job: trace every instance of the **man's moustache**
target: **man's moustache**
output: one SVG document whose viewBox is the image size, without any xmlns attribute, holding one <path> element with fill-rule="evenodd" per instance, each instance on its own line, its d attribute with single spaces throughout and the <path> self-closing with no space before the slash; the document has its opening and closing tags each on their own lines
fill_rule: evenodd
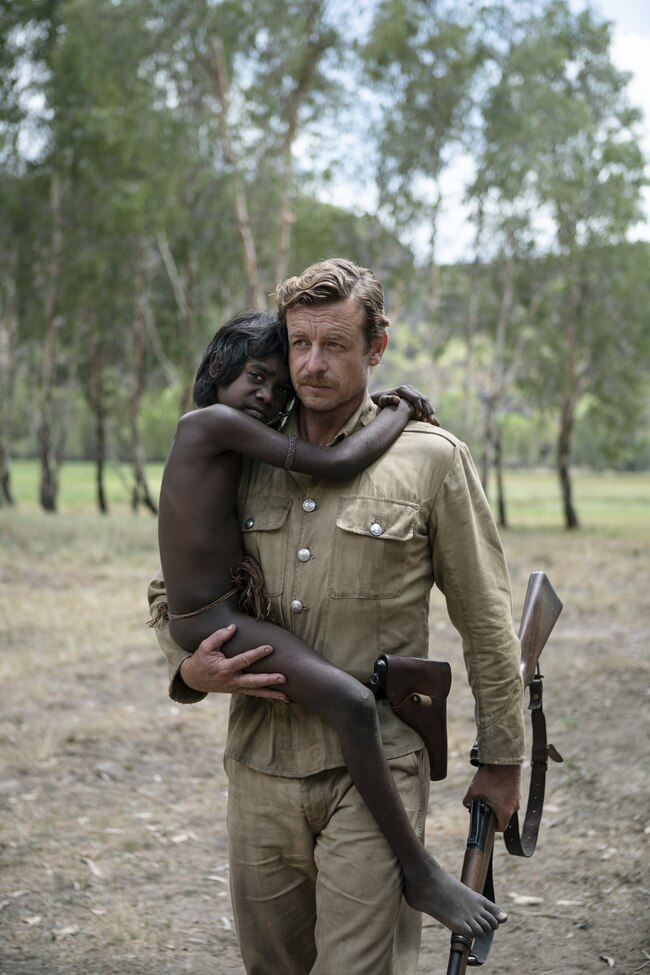
<svg viewBox="0 0 650 975">
<path fill-rule="evenodd" d="M 333 384 L 329 383 L 324 383 L 320 381 L 313 379 L 310 377 L 302 377 L 298 380 L 297 384 L 299 387 L 304 386 L 308 386 L 313 388 L 332 389 L 336 387 Z"/>
</svg>

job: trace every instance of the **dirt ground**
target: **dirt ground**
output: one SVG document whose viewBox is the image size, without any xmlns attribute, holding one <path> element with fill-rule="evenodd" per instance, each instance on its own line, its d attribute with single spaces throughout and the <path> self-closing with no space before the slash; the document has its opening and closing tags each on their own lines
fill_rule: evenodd
<svg viewBox="0 0 650 975">
<path fill-rule="evenodd" d="M 197 706 L 179 707 L 167 699 L 164 661 L 146 624 L 143 584 L 156 563 L 154 529 L 146 519 L 57 516 L 0 512 L 0 755 L 0 975 L 243 975 L 230 909 L 224 816 L 226 785 L 221 763 L 228 701 L 216 697 Z M 579 975 L 612 969 L 621 973 L 650 972 L 647 861 L 650 815 L 648 801 L 648 624 L 650 620 L 650 544 L 641 535 L 513 531 L 505 536 L 518 615 L 530 570 L 546 570 L 566 606 L 543 657 L 549 736 L 566 761 L 549 769 L 547 800 L 538 850 L 530 862 L 509 857 L 499 840 L 495 866 L 498 899 L 511 916 L 498 935 L 484 971 L 506 975 Z M 431 656 L 451 660 L 454 672 L 450 709 L 450 768 L 447 780 L 433 787 L 427 836 L 429 846 L 451 871 L 460 873 L 468 819 L 459 802 L 470 774 L 466 755 L 472 740 L 471 708 L 457 638 L 439 598 L 433 603 Z M 432 921 L 425 925 L 419 972 L 426 975 L 445 972 L 449 935 Z"/>
</svg>

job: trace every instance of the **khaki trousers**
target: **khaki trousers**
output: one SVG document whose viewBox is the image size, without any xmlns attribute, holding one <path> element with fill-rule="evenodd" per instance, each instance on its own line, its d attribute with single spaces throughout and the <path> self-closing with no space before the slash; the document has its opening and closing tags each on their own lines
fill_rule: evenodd
<svg viewBox="0 0 650 975">
<path fill-rule="evenodd" d="M 243 961 L 248 975 L 415 975 L 421 938 L 421 915 L 407 907 L 401 896 L 402 880 L 400 867 L 344 768 L 333 769 L 301 779 L 267 776 L 229 758 L 224 761 L 229 780 L 228 824 L 232 902 Z M 424 750 L 390 761 L 393 775 L 415 830 L 423 837 L 429 790 L 428 761 Z"/>
</svg>

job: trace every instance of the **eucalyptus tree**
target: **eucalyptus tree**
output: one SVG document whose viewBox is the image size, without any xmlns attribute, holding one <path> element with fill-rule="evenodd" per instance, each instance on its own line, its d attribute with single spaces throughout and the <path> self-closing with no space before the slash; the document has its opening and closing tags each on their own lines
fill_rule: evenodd
<svg viewBox="0 0 650 975">
<path fill-rule="evenodd" d="M 296 145 L 300 137 L 317 127 L 321 113 L 328 109 L 335 88 L 334 71 L 343 46 L 328 0 L 247 0 L 215 4 L 173 0 L 173 4 L 157 4 L 160 16 L 179 41 L 166 60 L 170 78 L 192 78 L 194 96 L 199 91 L 203 106 L 210 109 L 217 124 L 204 131 L 212 141 L 213 165 L 224 181 L 231 205 L 230 220 L 237 231 L 241 264 L 245 273 L 246 302 L 262 308 L 277 278 L 286 276 L 294 220 L 293 203 L 296 191 Z M 180 88 L 186 91 L 186 81 L 180 80 Z"/>
<path fill-rule="evenodd" d="M 155 49 L 147 66 L 162 101 L 168 106 L 170 126 L 166 154 L 173 161 L 167 191 L 159 201 L 156 246 L 168 282 L 157 278 L 147 311 L 148 331 L 153 342 L 162 380 L 181 385 L 181 409 L 188 409 L 197 356 L 217 318 L 222 320 L 246 304 L 263 308 L 279 276 L 285 275 L 295 219 L 296 141 L 313 122 L 314 107 L 326 98 L 332 62 L 336 60 L 338 40 L 326 0 L 295 0 L 288 4 L 273 0 L 211 3 L 206 0 L 149 0 L 148 28 L 155 37 Z M 170 309 L 174 309 L 176 323 L 170 322 Z"/>
<path fill-rule="evenodd" d="M 22 165 L 18 143 L 25 112 L 20 100 L 20 71 L 16 49 L 16 40 L 7 23 L 0 34 L 0 506 L 14 504 L 11 482 L 11 437 L 17 361 L 18 323 L 18 259 L 22 244 L 22 185 L 21 181 Z"/>
<path fill-rule="evenodd" d="M 436 256 L 436 237 L 441 203 L 441 177 L 468 130 L 473 102 L 473 86 L 484 55 L 481 33 L 477 26 L 478 7 L 472 3 L 460 5 L 442 0 L 380 0 L 376 7 L 370 31 L 362 52 L 369 80 L 379 104 L 376 109 L 377 178 L 380 201 L 379 210 L 398 228 L 427 234 L 426 256 L 430 278 L 430 314 L 434 330 L 438 326 L 439 284 Z"/>
<path fill-rule="evenodd" d="M 588 9 L 575 14 L 566 0 L 550 0 L 520 25 L 501 62 L 499 78 L 490 91 L 484 107 L 485 146 L 481 162 L 482 181 L 496 208 L 517 218 L 535 212 L 537 241 L 557 256 L 554 292 L 561 300 L 547 305 L 554 313 L 539 316 L 536 344 L 553 354 L 539 360 L 545 364 L 541 392 L 552 398 L 559 412 L 557 463 L 566 527 L 578 527 L 570 474 L 571 444 L 577 405 L 586 394 L 600 387 L 600 376 L 610 383 L 627 367 L 625 357 L 602 358 L 608 327 L 597 307 L 607 307 L 606 295 L 615 292 L 619 271 L 602 264 L 603 248 L 623 243 L 639 216 L 640 192 L 646 178 L 639 138 L 640 113 L 629 104 L 626 90 L 629 78 L 613 66 L 611 59 L 611 26 Z M 638 306 L 631 321 L 619 323 L 631 342 L 641 310 Z M 599 294 L 600 306 L 594 306 L 594 295 Z M 543 324 L 552 331 L 541 334 Z"/>
<path fill-rule="evenodd" d="M 57 510 L 60 469 L 64 456 L 73 390 L 78 371 L 79 333 L 75 294 L 78 282 L 75 270 L 88 254 L 80 248 L 75 217 L 78 213 L 74 181 L 74 165 L 78 155 L 69 136 L 72 132 L 78 140 L 79 117 L 71 123 L 69 108 L 76 96 L 77 75 L 68 78 L 58 67 L 61 49 L 68 36 L 66 14 L 71 5 L 58 0 L 31 3 L 19 0 L 3 12 L 4 36 L 13 53 L 13 71 L 21 86 L 22 125 L 16 147 L 20 168 L 18 196 L 24 206 L 22 227 L 15 227 L 14 247 L 20 256 L 18 304 L 21 349 L 38 365 L 39 380 L 34 389 L 40 469 L 39 497 L 43 509 L 50 512 Z"/>
<path fill-rule="evenodd" d="M 63 231 L 63 212 L 65 185 L 59 163 L 47 155 L 50 105 L 42 90 L 49 76 L 51 58 L 60 28 L 60 3 L 55 0 L 17 1 L 1 5 L 2 19 L 0 23 L 3 107 L 10 103 L 14 111 L 13 174 L 7 169 L 8 157 L 3 157 L 3 178 L 13 178 L 17 198 L 30 205 L 19 228 L 14 222 L 14 252 L 25 258 L 20 269 L 29 279 L 25 287 L 19 288 L 17 329 L 18 342 L 27 344 L 28 315 L 34 320 L 36 359 L 40 366 L 40 384 L 35 393 L 41 473 L 39 491 L 41 504 L 46 511 L 56 510 L 59 472 L 65 441 L 65 423 L 58 390 L 63 372 L 70 376 L 70 364 L 61 353 L 67 337 L 61 310 L 61 275 L 64 244 Z M 35 211 L 40 220 L 32 219 Z"/>
<path fill-rule="evenodd" d="M 617 242 L 610 244 L 592 243 L 572 254 L 572 272 L 577 276 L 580 290 L 580 315 L 576 329 L 567 335 L 567 286 L 563 255 L 554 255 L 550 260 L 556 264 L 555 284 L 549 290 L 539 309 L 536 355 L 529 358 L 521 384 L 529 396 L 534 391 L 540 409 L 560 408 L 559 449 L 567 451 L 573 444 L 578 419 L 592 427 L 591 439 L 598 439 L 598 462 L 620 463 L 632 443 L 644 440 L 633 433 L 647 429 L 648 387 L 650 376 L 650 330 L 648 326 L 648 308 L 650 304 L 650 249 L 645 242 Z M 561 355 L 569 356 L 577 387 L 570 398 L 567 389 L 567 370 Z M 565 506 L 565 523 L 568 528 L 578 527 L 578 519 L 574 508 L 571 520 Z"/>
<path fill-rule="evenodd" d="M 557 273 L 557 264 L 534 254 L 530 241 L 527 246 L 518 236 L 512 222 L 508 220 L 501 249 L 491 260 L 486 283 L 492 290 L 491 300 L 486 298 L 485 288 L 481 291 L 483 333 L 490 338 L 489 358 L 478 394 L 483 408 L 483 433 L 481 447 L 481 477 L 487 493 L 491 470 L 495 476 L 497 521 L 501 527 L 507 527 L 508 523 L 504 476 L 504 460 L 507 450 L 503 434 L 504 416 L 508 413 L 534 408 L 535 392 L 530 389 L 526 397 L 519 386 L 536 354 L 537 328 L 543 303 L 553 288 Z"/>
<path fill-rule="evenodd" d="M 341 12 L 328 0 L 258 0 L 252 5 L 257 24 L 255 43 L 256 55 L 247 95 L 252 108 L 251 122 L 266 135 L 254 155 L 258 172 L 272 160 L 276 161 L 272 174 L 279 198 L 275 211 L 275 259 L 272 266 L 273 284 L 284 279 L 288 272 L 292 226 L 295 220 L 294 203 L 296 175 L 295 155 L 298 138 L 317 133 L 327 117 L 332 118 L 336 112 L 339 83 L 335 74 L 343 58 Z"/>
<path fill-rule="evenodd" d="M 122 374 L 128 378 L 128 392 L 133 507 L 142 504 L 154 512 L 156 507 L 147 484 L 140 418 L 149 355 L 146 310 L 155 261 L 150 258 L 159 225 L 160 199 L 167 193 L 175 157 L 167 152 L 170 141 L 169 106 L 160 98 L 150 66 L 155 50 L 155 36 L 149 28 L 147 0 L 127 0 L 119 5 L 102 0 L 67 0 L 63 8 L 64 29 L 51 61 L 50 92 L 54 115 L 52 126 L 52 155 L 62 159 L 70 188 L 69 237 L 79 245 L 77 257 L 69 262 L 76 274 L 76 286 L 70 295 L 71 317 L 85 324 L 87 368 L 85 372 L 85 386 L 97 433 L 98 501 L 101 510 L 107 507 L 100 474 L 105 463 L 107 409 L 102 395 L 104 369 L 121 360 Z M 113 317 L 107 331 L 107 310 Z M 100 294 L 105 306 L 97 307 Z"/>
<path fill-rule="evenodd" d="M 18 319 L 17 292 L 18 250 L 16 235 L 16 214 L 12 211 L 20 186 L 18 179 L 10 179 L 6 170 L 0 178 L 0 506 L 14 504 L 11 482 L 11 436 L 17 363 Z"/>
</svg>

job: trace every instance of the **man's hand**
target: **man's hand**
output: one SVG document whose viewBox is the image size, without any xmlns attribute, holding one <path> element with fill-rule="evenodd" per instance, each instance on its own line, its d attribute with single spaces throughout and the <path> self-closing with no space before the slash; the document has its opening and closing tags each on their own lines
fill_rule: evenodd
<svg viewBox="0 0 650 975">
<path fill-rule="evenodd" d="M 502 832 L 506 829 L 513 813 L 519 809 L 520 799 L 521 769 L 520 765 L 483 765 L 478 768 L 463 800 L 463 804 L 468 807 L 474 799 L 483 799 L 491 808 L 495 815 L 497 831 Z"/>
<path fill-rule="evenodd" d="M 216 631 L 204 640 L 193 654 L 182 662 L 179 675 L 188 687 L 199 692 L 240 693 L 256 697 L 287 702 L 288 698 L 283 692 L 271 689 L 272 685 L 285 683 L 286 677 L 277 673 L 242 673 L 248 666 L 272 653 L 271 646 L 262 646 L 247 650 L 228 659 L 221 651 L 221 647 L 236 633 L 236 626 L 232 623 L 230 626 Z"/>
<path fill-rule="evenodd" d="M 408 384 L 391 389 L 372 393 L 371 398 L 375 404 L 381 408 L 397 404 L 402 398 L 410 405 L 414 419 L 429 423 L 435 426 L 441 426 L 435 415 L 435 410 L 429 398 L 415 389 L 412 385 Z"/>
</svg>

